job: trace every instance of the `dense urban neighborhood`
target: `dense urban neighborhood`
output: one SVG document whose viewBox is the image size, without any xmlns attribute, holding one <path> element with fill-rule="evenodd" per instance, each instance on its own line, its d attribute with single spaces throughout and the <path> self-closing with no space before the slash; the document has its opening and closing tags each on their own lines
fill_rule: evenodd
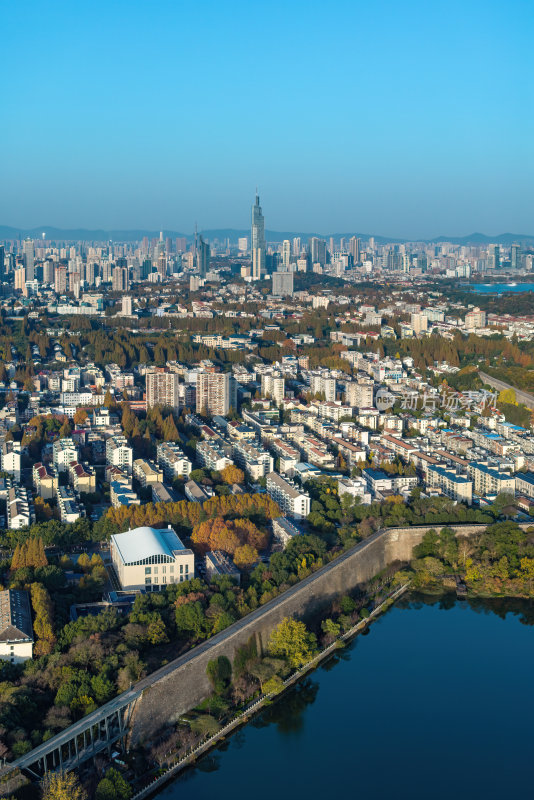
<svg viewBox="0 0 534 800">
<path fill-rule="evenodd" d="M 292 240 L 266 244 L 259 198 L 255 199 L 252 242 L 159 237 L 115 244 L 14 240 L 0 246 L 0 454 L 1 547 L 0 652 L 3 695 L 0 707 L 0 754 L 6 763 L 16 762 L 191 648 L 246 617 L 382 529 L 422 525 L 437 529 L 420 544 L 412 576 L 392 570 L 367 597 L 346 598 L 314 634 L 293 630 L 291 619 L 273 635 L 270 661 L 248 652 L 232 682 L 223 662 L 211 668 L 215 695 L 179 738 L 175 732 L 154 744 L 140 773 L 171 750 L 185 749 L 218 729 L 227 710 L 231 684 L 234 703 L 244 703 L 260 690 L 278 691 L 289 673 L 314 656 L 317 634 L 325 647 L 357 623 L 370 600 L 410 579 L 420 590 L 436 591 L 461 572 L 468 590 L 531 596 L 534 573 L 534 548 L 527 529 L 534 513 L 534 394 L 534 295 L 477 293 L 471 277 L 524 279 L 532 268 L 532 249 L 518 244 L 389 243 L 357 238 Z M 448 525 L 486 525 L 488 532 L 469 553 L 455 544 Z M 289 642 L 296 636 L 306 639 L 305 656 L 291 663 Z"/>
</svg>

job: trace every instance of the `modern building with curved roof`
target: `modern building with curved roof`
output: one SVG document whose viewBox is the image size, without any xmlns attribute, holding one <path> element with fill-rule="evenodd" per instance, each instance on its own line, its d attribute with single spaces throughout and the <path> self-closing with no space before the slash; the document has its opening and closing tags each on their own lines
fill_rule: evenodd
<svg viewBox="0 0 534 800">
<path fill-rule="evenodd" d="M 185 547 L 172 527 L 161 529 L 144 526 L 111 536 L 111 558 L 122 588 L 127 590 L 136 589 L 150 592 L 159 590 L 167 585 L 194 578 L 195 563 L 193 551 Z"/>
</svg>

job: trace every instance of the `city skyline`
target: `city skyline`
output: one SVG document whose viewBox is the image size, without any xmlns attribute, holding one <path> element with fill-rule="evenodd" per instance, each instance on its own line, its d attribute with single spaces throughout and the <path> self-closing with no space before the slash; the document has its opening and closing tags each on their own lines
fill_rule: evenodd
<svg viewBox="0 0 534 800">
<path fill-rule="evenodd" d="M 258 185 L 271 230 L 355 230 L 411 240 L 472 233 L 524 232 L 531 229 L 534 168 L 531 151 L 534 115 L 528 102 L 533 66 L 523 55 L 530 48 L 533 14 L 525 2 L 461 2 L 427 4 L 414 0 L 401 4 L 385 1 L 379 7 L 339 1 L 327 10 L 315 3 L 271 4 L 268 12 L 236 2 L 231 9 L 205 0 L 193 9 L 162 1 L 154 9 L 138 3 L 97 3 L 88 8 L 59 2 L 45 7 L 37 3 L 11 7 L 4 15 L 4 59 L 18 65 L 3 91 L 4 124 L 0 137 L 4 157 L 0 221 L 7 225 L 107 228 L 147 228 L 193 230 L 196 218 L 204 229 L 247 226 L 251 187 Z M 41 58 L 43 43 L 55 58 Z M 189 113 L 200 101 L 206 113 Z M 205 19 L 200 45 L 198 19 Z M 23 31 L 25 59 L 19 58 Z"/>
</svg>

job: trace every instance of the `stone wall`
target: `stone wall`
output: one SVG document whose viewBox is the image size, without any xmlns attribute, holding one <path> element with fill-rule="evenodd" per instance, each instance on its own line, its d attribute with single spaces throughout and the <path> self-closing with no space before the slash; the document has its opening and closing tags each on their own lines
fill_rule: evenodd
<svg viewBox="0 0 534 800">
<path fill-rule="evenodd" d="M 131 725 L 131 745 L 140 744 L 148 740 L 167 724 L 175 722 L 179 716 L 195 706 L 210 693 L 211 687 L 206 674 L 207 661 L 222 655 L 233 661 L 237 649 L 254 637 L 259 652 L 263 651 L 271 631 L 284 617 L 291 616 L 306 619 L 328 608 L 337 597 L 364 584 L 392 563 L 410 561 L 414 547 L 421 542 L 425 532 L 433 526 L 389 529 L 378 532 L 314 574 L 220 633 L 146 678 L 135 688 L 142 688 L 143 692 L 135 708 Z M 485 529 L 485 525 L 451 526 L 458 535 L 468 536 Z"/>
</svg>

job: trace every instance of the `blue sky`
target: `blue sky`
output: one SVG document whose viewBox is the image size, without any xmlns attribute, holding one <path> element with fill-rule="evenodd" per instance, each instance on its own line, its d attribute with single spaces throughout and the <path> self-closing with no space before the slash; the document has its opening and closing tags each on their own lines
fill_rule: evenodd
<svg viewBox="0 0 534 800">
<path fill-rule="evenodd" d="M 196 219 L 201 228 L 248 226 L 255 185 L 258 184 L 268 229 L 330 232 L 355 231 L 411 238 L 486 232 L 533 233 L 534 113 L 532 45 L 534 10 L 531 0 L 385 0 L 253 2 L 94 0 L 88 3 L 25 0 L 1 5 L 2 54 L 1 95 L 0 224 L 27 226 L 165 228 L 190 232 Z"/>
</svg>

